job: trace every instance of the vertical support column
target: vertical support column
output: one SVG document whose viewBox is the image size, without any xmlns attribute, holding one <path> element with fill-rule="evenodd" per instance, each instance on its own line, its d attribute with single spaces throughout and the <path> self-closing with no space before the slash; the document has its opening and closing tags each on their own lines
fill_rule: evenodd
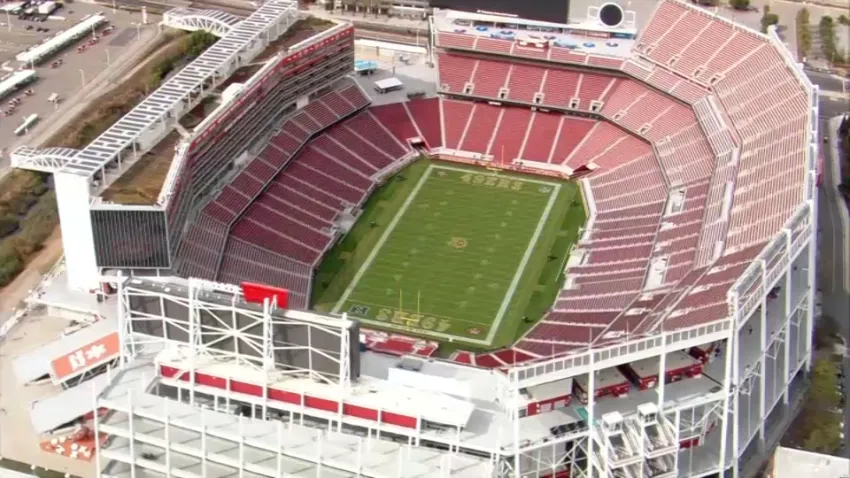
<svg viewBox="0 0 850 478">
<path fill-rule="evenodd" d="M 789 401 L 788 386 L 790 379 L 790 354 L 792 313 L 794 314 L 791 303 L 793 287 L 793 278 L 791 273 L 793 266 L 793 257 L 791 263 L 785 273 L 786 281 L 785 299 L 783 305 L 783 322 L 781 334 L 784 338 L 784 342 L 782 346 L 782 351 L 783 361 L 781 374 L 782 378 L 780 383 L 783 388 L 782 396 L 784 405 L 788 405 Z M 788 250 L 790 255 L 791 247 L 791 235 L 789 232 L 788 237 Z"/>
<path fill-rule="evenodd" d="M 128 362 L 127 351 L 133 355 L 135 354 L 134 345 L 132 342 L 132 326 L 131 313 L 125 306 L 125 301 L 128 294 L 125 282 L 119 271 L 117 286 L 118 328 L 120 349 L 119 362 L 119 366 L 122 370 Z"/>
<path fill-rule="evenodd" d="M 317 446 L 316 472 L 318 477 L 322 476 L 324 439 L 323 432 L 322 430 L 317 430 L 318 433 Z M 403 476 L 401 473 L 399 476 Z"/>
<path fill-rule="evenodd" d="M 206 476 L 206 468 L 208 455 L 207 446 L 207 436 L 206 415 L 206 411 L 202 410 L 201 423 L 201 472 L 201 476 Z"/>
<path fill-rule="evenodd" d="M 738 327 L 734 327 L 733 332 L 736 336 L 733 344 L 731 353 L 732 357 L 732 368 L 731 372 L 732 378 L 731 383 L 734 387 L 732 399 L 732 452 L 733 456 L 732 465 L 732 474 L 733 478 L 739 478 L 739 472 L 738 460 L 739 454 L 739 434 L 740 416 L 739 412 L 740 384 L 740 342 L 738 338 L 739 332 Z"/>
<path fill-rule="evenodd" d="M 730 419 L 730 396 L 732 392 L 732 370 L 733 354 L 735 353 L 737 338 L 737 320 L 733 318 L 726 344 L 723 389 L 723 405 L 721 429 L 721 441 L 719 454 L 718 467 L 721 470 L 725 470 L 728 443 Z M 737 314 L 738 297 L 734 294 L 730 294 L 729 300 L 734 306 L 733 308 Z M 734 392 L 737 393 L 737 385 Z"/>
<path fill-rule="evenodd" d="M 276 476 L 280 477 L 283 476 L 282 471 L 282 465 L 283 443 L 283 424 L 282 420 L 277 422 L 277 427 L 278 445 L 276 451 Z"/>
<path fill-rule="evenodd" d="M 245 431 L 244 427 L 245 417 L 240 414 L 239 416 L 239 448 L 238 453 L 239 467 L 238 474 L 239 478 L 244 478 L 245 460 Z"/>
<path fill-rule="evenodd" d="M 356 472 L 356 477 L 360 477 L 362 473 L 363 462 L 363 440 L 361 437 L 358 441 L 357 451 Z M 282 476 L 279 473 L 278 476 Z"/>
<path fill-rule="evenodd" d="M 666 378 L 666 366 L 667 344 L 667 336 L 662 328 L 661 337 L 661 351 L 659 363 L 657 392 L 658 394 L 658 405 L 659 415 L 664 409 L 665 392 Z"/>
<path fill-rule="evenodd" d="M 806 318 L 806 328 L 804 332 L 806 347 L 806 371 L 811 373 L 812 361 L 812 343 L 815 297 L 816 290 L 815 285 L 816 281 L 815 272 L 816 259 L 817 231 L 816 215 L 817 213 L 817 199 L 818 195 L 814 194 L 813 198 L 809 200 L 810 210 L 810 222 L 812 230 L 808 247 L 809 256 L 808 259 L 808 282 L 806 285 L 808 291 L 807 295 L 808 299 Z"/>
<path fill-rule="evenodd" d="M 98 395 L 94 384 L 92 381 L 91 391 L 92 389 L 92 398 L 94 415 L 93 416 L 93 423 L 95 442 L 94 448 L 95 460 L 95 476 L 100 478 L 102 467 L 100 453 L 100 449 L 99 420 Z"/>
<path fill-rule="evenodd" d="M 512 404 L 509 413 L 513 422 L 513 435 L 514 457 L 514 478 L 522 478 L 520 447 L 520 426 L 519 422 L 520 418 L 516 400 L 512 400 L 508 403 Z M 515 371 L 511 375 L 514 380 L 510 385 L 510 395 L 515 398 L 519 391 L 519 375 Z M 459 433 L 458 438 L 457 442 L 459 442 Z"/>
<path fill-rule="evenodd" d="M 53 177 L 56 194 L 58 213 L 62 230 L 62 239 L 64 251 L 74 251 L 65 255 L 66 272 L 68 286 L 75 290 L 81 289 L 87 291 L 100 287 L 90 209 L 90 184 L 89 177 L 75 174 L 55 173 Z"/>
<path fill-rule="evenodd" d="M 766 297 L 762 299 L 760 319 L 760 338 L 759 336 L 760 358 L 761 364 L 759 378 L 759 441 L 764 442 L 765 426 L 765 422 L 768 411 L 767 409 L 765 389 L 766 387 L 767 357 L 767 302 Z"/>
<path fill-rule="evenodd" d="M 674 443 L 672 443 L 678 447 L 680 440 L 680 436 L 679 432 L 681 425 L 681 409 L 677 409 L 675 413 L 674 426 L 674 435 L 673 433 Z M 674 462 L 673 467 L 678 476 L 679 468 L 679 452 L 672 453 Z"/>
<path fill-rule="evenodd" d="M 599 432 L 596 428 L 595 423 L 595 393 L 596 389 L 595 378 L 595 365 L 594 361 L 595 357 L 593 350 L 589 351 L 589 366 L 588 389 L 586 391 L 588 399 L 588 428 L 589 432 L 588 443 L 588 458 L 587 477 L 592 478 L 595 476 L 593 463 L 595 462 L 594 455 L 595 434 Z M 607 455 L 602 459 L 607 463 Z"/>
<path fill-rule="evenodd" d="M 269 374 L 274 370 L 273 343 L 272 330 L 273 332 L 273 324 L 271 316 L 272 310 L 272 305 L 266 297 L 263 306 L 263 374 L 265 379 L 262 388 L 263 397 L 262 412 L 262 419 L 267 421 L 268 417 L 269 385 Z"/>
<path fill-rule="evenodd" d="M 190 372 L 190 405 L 195 406 L 196 363 L 196 356 L 198 352 L 198 343 L 200 332 L 199 324 L 200 318 L 198 312 L 196 297 L 196 288 L 199 287 L 196 280 L 190 278 L 188 290 L 189 326 L 189 336 L 190 356 L 189 360 Z"/>
<path fill-rule="evenodd" d="M 170 421 L 168 405 L 169 401 L 167 398 L 164 402 L 164 439 L 166 443 L 165 455 L 166 469 L 166 478 L 171 478 L 172 462 L 172 458 L 170 434 Z"/>
<path fill-rule="evenodd" d="M 128 429 L 129 437 L 129 448 L 131 461 L 130 478 L 136 478 L 137 456 L 135 450 L 136 437 L 134 431 L 134 417 L 132 399 L 132 392 L 128 391 L 127 400 Z"/>
<path fill-rule="evenodd" d="M 340 330 L 339 379 L 340 397 L 347 397 L 347 391 L 350 385 L 351 369 L 352 365 L 350 360 L 351 354 L 351 342 L 353 339 L 350 327 L 345 327 Z M 338 402 L 338 431 L 342 433 L 343 421 L 343 417 L 345 410 L 344 400 L 341 398 Z M 343 321 L 347 321 L 347 313 L 343 313 L 342 316 Z M 359 347 L 359 333 L 357 337 Z"/>
</svg>

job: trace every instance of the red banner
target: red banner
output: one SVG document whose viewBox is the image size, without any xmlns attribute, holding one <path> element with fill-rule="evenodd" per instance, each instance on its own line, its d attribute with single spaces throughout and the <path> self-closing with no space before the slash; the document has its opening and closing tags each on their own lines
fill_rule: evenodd
<svg viewBox="0 0 850 478">
<path fill-rule="evenodd" d="M 241 285 L 243 295 L 246 301 L 252 303 L 263 303 L 267 298 L 271 301 L 276 298 L 277 308 L 287 308 L 289 292 L 287 289 L 279 288 L 266 285 L 248 282 L 242 282 Z"/>
</svg>

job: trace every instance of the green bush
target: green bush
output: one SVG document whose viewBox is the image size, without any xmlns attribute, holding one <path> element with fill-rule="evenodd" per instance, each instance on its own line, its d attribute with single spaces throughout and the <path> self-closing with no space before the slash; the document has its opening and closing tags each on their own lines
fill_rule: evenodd
<svg viewBox="0 0 850 478">
<path fill-rule="evenodd" d="M 14 246 L 14 240 L 10 238 L 8 241 L 4 241 L 0 246 L 0 287 L 5 287 L 20 273 L 23 268 L 23 261 L 17 252 Z"/>
<path fill-rule="evenodd" d="M 214 35 L 208 32 L 199 30 L 191 33 L 185 37 L 181 39 L 180 44 L 179 53 L 164 60 L 154 68 L 147 80 L 146 87 L 149 91 L 158 88 L 160 85 L 174 69 L 183 64 L 194 59 L 202 53 L 210 46 L 216 42 L 218 38 Z"/>
<path fill-rule="evenodd" d="M 750 0 L 730 0 L 729 3 L 732 8 L 737 10 L 741 10 L 745 11 L 749 9 L 750 5 Z"/>
<path fill-rule="evenodd" d="M 194 59 L 206 50 L 210 46 L 216 42 L 218 38 L 214 35 L 206 31 L 199 30 L 192 33 L 183 39 L 182 44 L 183 56 L 187 59 Z"/>
<path fill-rule="evenodd" d="M 836 376 L 839 369 L 839 363 L 829 358 L 815 359 L 812 369 L 811 386 L 807 399 L 807 403 L 805 411 L 807 418 L 808 435 L 803 442 L 804 449 L 814 452 L 830 454 L 836 452 L 841 444 L 840 431 L 841 413 L 835 413 L 833 410 L 839 407 L 840 395 Z"/>
<path fill-rule="evenodd" d="M 776 25 L 779 23 L 779 19 L 778 15 L 771 13 L 769 6 L 765 5 L 763 11 L 763 15 L 761 19 L 761 29 L 762 33 L 766 33 L 769 26 Z"/>
<path fill-rule="evenodd" d="M 0 217 L 0 238 L 5 238 L 13 233 L 18 230 L 19 226 L 19 222 L 17 217 L 11 214 L 7 214 Z"/>
<path fill-rule="evenodd" d="M 46 240 L 52 233 L 58 224 L 58 213 L 56 205 L 55 193 L 52 192 L 42 197 L 21 224 L 21 229 L 17 237 L 17 241 L 16 248 L 21 257 L 27 257 L 40 250 Z"/>
<path fill-rule="evenodd" d="M 22 170 L 11 170 L 0 182 L 0 214 L 20 216 L 25 215 L 30 208 L 38 201 L 38 197 L 47 192 L 46 175 Z M 1 233 L 0 237 L 4 237 Z"/>
</svg>

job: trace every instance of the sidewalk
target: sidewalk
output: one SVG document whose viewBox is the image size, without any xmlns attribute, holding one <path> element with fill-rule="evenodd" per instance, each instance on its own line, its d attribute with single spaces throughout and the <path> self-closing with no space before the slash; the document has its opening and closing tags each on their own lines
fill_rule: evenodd
<svg viewBox="0 0 850 478">
<path fill-rule="evenodd" d="M 846 99 L 850 99 L 850 92 L 838 92 L 820 89 L 818 92 L 819 96 L 822 96 L 832 98 Z M 840 124 L 840 118 L 839 121 Z"/>
</svg>

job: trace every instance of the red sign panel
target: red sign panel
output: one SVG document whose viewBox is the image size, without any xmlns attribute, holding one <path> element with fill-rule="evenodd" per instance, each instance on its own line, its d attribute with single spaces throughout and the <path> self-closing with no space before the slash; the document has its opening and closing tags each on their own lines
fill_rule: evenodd
<svg viewBox="0 0 850 478">
<path fill-rule="evenodd" d="M 120 341 L 118 332 L 113 332 L 70 353 L 56 359 L 51 362 L 51 367 L 53 371 L 55 380 L 59 382 L 63 382 L 67 379 L 77 375 L 94 367 L 106 363 L 119 355 L 120 351 Z"/>
<path fill-rule="evenodd" d="M 277 308 L 288 308 L 289 290 L 266 285 L 247 282 L 242 282 L 241 286 L 244 298 L 247 302 L 256 303 L 263 303 L 265 299 L 274 300 L 276 298 Z"/>
</svg>

